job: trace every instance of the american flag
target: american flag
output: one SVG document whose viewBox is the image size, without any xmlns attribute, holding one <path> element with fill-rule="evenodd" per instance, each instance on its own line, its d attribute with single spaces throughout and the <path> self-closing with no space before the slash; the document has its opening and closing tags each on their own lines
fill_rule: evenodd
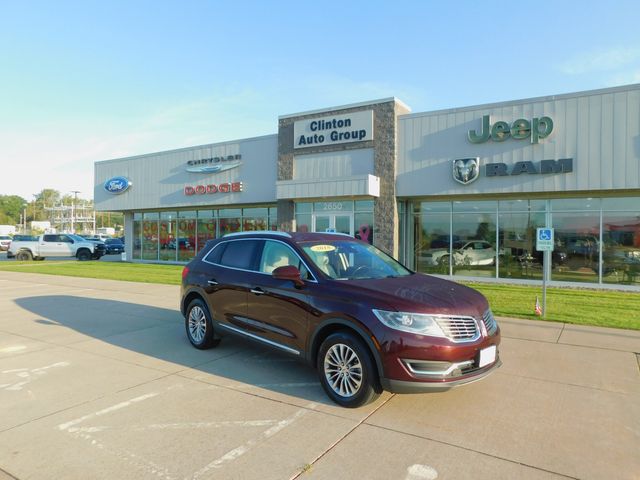
<svg viewBox="0 0 640 480">
<path fill-rule="evenodd" d="M 536 315 L 541 316 L 542 314 L 542 310 L 541 306 L 539 302 L 538 296 L 536 296 L 535 309 L 535 313 Z"/>
</svg>

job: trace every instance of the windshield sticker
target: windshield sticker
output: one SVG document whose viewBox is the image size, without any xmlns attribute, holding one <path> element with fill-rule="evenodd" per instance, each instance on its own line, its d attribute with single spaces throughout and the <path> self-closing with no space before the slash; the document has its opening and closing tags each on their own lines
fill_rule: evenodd
<svg viewBox="0 0 640 480">
<path fill-rule="evenodd" d="M 315 252 L 328 252 L 336 250 L 336 247 L 332 245 L 315 245 L 310 247 L 311 250 Z"/>
</svg>

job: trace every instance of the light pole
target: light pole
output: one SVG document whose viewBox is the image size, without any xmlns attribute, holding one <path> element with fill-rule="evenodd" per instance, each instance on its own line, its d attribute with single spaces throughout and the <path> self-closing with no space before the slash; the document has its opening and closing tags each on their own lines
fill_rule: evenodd
<svg viewBox="0 0 640 480">
<path fill-rule="evenodd" d="M 27 204 L 23 204 L 23 234 L 26 234 L 26 228 L 27 222 L 26 218 L 27 210 Z"/>
</svg>

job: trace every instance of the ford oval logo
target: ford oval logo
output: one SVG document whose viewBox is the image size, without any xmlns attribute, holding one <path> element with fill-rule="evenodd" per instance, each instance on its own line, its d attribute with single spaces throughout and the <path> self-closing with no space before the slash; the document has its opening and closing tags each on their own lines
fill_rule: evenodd
<svg viewBox="0 0 640 480">
<path fill-rule="evenodd" d="M 126 177 L 118 176 L 119 177 L 114 177 L 108 180 L 104 184 L 104 189 L 108 192 L 114 194 L 119 194 L 125 192 L 132 184 Z"/>
</svg>

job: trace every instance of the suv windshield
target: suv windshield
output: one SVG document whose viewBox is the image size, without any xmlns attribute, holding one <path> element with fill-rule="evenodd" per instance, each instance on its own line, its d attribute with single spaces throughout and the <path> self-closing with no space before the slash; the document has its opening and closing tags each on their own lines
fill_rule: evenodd
<svg viewBox="0 0 640 480">
<path fill-rule="evenodd" d="M 305 243 L 299 245 L 320 270 L 333 279 L 342 280 L 394 277 L 410 275 L 412 273 L 392 258 L 371 245 L 359 242 L 349 241 L 325 241 L 321 242 Z"/>
</svg>

